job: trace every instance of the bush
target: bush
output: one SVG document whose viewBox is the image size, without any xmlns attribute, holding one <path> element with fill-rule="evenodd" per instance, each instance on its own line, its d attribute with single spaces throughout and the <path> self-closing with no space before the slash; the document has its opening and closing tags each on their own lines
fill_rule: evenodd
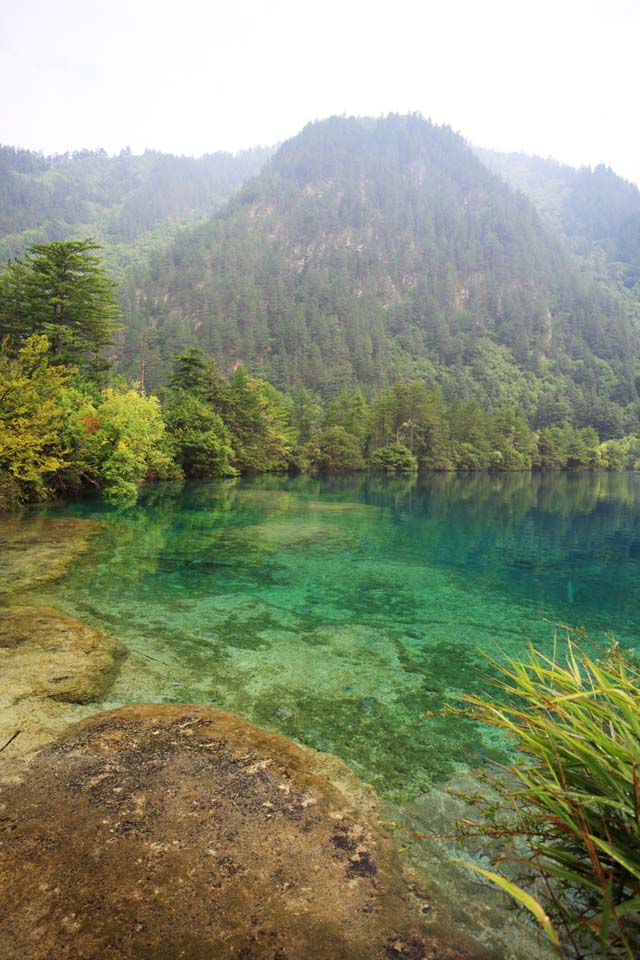
<svg viewBox="0 0 640 960">
<path fill-rule="evenodd" d="M 57 472 L 67 465 L 68 454 L 61 436 L 64 417 L 63 409 L 66 386 L 72 371 L 66 368 L 49 366 L 48 342 L 46 336 L 31 336 L 15 357 L 10 356 L 5 343 L 0 344 L 0 509 L 10 508 L 22 502 L 44 499 L 53 491 Z"/>
<path fill-rule="evenodd" d="M 167 398 L 162 411 L 176 461 L 188 477 L 225 477 L 234 476 L 238 473 L 229 463 L 233 453 L 228 431 L 219 415 L 201 398 L 184 390 L 167 391 Z"/>
<path fill-rule="evenodd" d="M 141 482 L 150 478 L 164 479 L 178 476 L 182 473 L 173 461 L 169 451 L 159 402 L 156 397 L 147 397 L 135 390 L 125 388 L 117 390 L 109 388 L 102 391 L 100 401 L 96 403 L 89 397 L 79 398 L 75 409 L 67 420 L 66 433 L 72 452 L 72 469 L 61 480 L 65 486 L 73 486 L 78 477 L 102 491 L 105 497 L 112 500 L 135 499 Z"/>
<path fill-rule="evenodd" d="M 390 443 L 375 452 L 371 458 L 371 465 L 373 469 L 390 474 L 408 474 L 416 472 L 418 466 L 417 459 L 406 446 L 396 443 Z"/>
<path fill-rule="evenodd" d="M 477 718 L 511 734 L 523 757 L 509 768 L 510 778 L 499 778 L 497 785 L 504 809 L 488 805 L 488 820 L 479 826 L 483 833 L 523 839 L 530 854 L 524 859 L 533 872 L 536 900 L 498 874 L 484 872 L 538 916 L 562 957 L 640 957 L 640 662 L 614 647 L 598 663 L 570 643 L 565 665 L 531 650 L 530 660 L 499 667 L 498 695 L 489 699 L 467 696 Z M 505 808 L 513 814 L 504 822 Z"/>
<path fill-rule="evenodd" d="M 358 438 L 348 433 L 343 427 L 333 426 L 325 429 L 322 433 L 317 443 L 312 447 L 310 455 L 311 466 L 314 472 L 323 473 L 337 473 L 364 470 L 366 465 Z"/>
</svg>

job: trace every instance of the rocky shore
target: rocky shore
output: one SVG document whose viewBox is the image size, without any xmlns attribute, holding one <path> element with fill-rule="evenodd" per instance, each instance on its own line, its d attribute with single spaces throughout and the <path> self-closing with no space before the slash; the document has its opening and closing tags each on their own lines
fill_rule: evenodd
<svg viewBox="0 0 640 960">
<path fill-rule="evenodd" d="M 426 927 L 422 920 L 423 898 L 400 864 L 392 842 L 376 822 L 373 798 L 364 790 L 366 811 L 326 777 L 312 752 L 222 711 L 179 705 L 136 705 L 90 717 L 34 755 L 20 782 L 5 785 L 0 795 L 0 940 L 6 960 L 129 958 L 209 958 L 237 960 L 357 960 L 391 958 L 454 960 L 491 956 L 477 945 Z"/>
<path fill-rule="evenodd" d="M 101 713 L 128 651 L 112 636 L 38 600 L 38 587 L 64 574 L 100 526 L 85 521 L 3 520 L 0 537 L 0 629 L 0 954 L 4 960 L 178 960 L 488 960 L 497 954 L 462 932 L 434 899 L 434 887 L 420 870 L 413 872 L 401 858 L 385 826 L 385 812 L 376 795 L 337 757 L 301 746 L 222 710 L 184 704 L 136 704 Z"/>
</svg>

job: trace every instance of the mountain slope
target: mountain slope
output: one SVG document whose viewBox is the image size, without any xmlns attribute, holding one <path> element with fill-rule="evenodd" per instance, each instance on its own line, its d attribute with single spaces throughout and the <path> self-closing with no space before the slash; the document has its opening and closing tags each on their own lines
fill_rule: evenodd
<svg viewBox="0 0 640 960">
<path fill-rule="evenodd" d="M 111 268 L 124 266 L 138 255 L 143 259 L 146 253 L 174 235 L 178 226 L 209 215 L 223 204 L 242 183 L 260 170 L 272 151 L 265 147 L 233 155 L 221 152 L 194 159 L 147 151 L 138 157 L 125 150 L 113 158 L 102 151 L 82 151 L 69 155 L 46 157 L 41 154 L 9 147 L 0 147 L 0 262 L 19 255 L 30 243 L 93 236 L 107 247 L 107 259 Z"/>
<path fill-rule="evenodd" d="M 575 169 L 552 160 L 523 154 L 504 154 L 488 150 L 476 149 L 478 156 L 491 169 L 502 176 L 514 188 L 523 191 L 546 218 L 569 239 L 575 251 L 583 257 L 593 258 L 594 252 L 603 254 L 610 266 L 609 275 L 620 279 L 640 297 L 640 191 L 636 185 L 625 180 L 605 165 Z"/>
<path fill-rule="evenodd" d="M 557 396 L 568 402 L 578 423 L 595 423 L 605 436 L 620 432 L 623 419 L 636 421 L 638 362 L 637 304 L 623 291 L 582 269 L 561 238 L 545 225 L 529 201 L 488 170 L 456 134 L 414 115 L 375 119 L 336 118 L 308 125 L 298 136 L 283 144 L 261 173 L 247 184 L 222 212 L 207 222 L 181 232 L 172 247 L 156 258 L 147 276 L 141 279 L 123 350 L 123 368 L 134 372 L 142 349 L 158 379 L 172 354 L 195 342 L 216 355 L 225 370 L 242 360 L 283 386 L 305 385 L 328 397 L 359 383 L 372 393 L 398 376 L 416 376 L 442 387 L 447 396 L 477 397 L 491 407 L 507 401 L 520 405 L 534 422 Z"/>
</svg>

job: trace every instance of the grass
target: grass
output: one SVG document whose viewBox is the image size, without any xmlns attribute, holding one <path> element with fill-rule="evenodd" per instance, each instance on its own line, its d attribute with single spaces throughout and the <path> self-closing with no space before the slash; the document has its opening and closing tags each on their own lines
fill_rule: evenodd
<svg viewBox="0 0 640 960">
<path fill-rule="evenodd" d="M 569 637 L 563 662 L 555 655 L 549 659 L 531 648 L 528 660 L 495 665 L 499 673 L 491 697 L 468 695 L 464 698 L 475 717 L 512 735 L 520 758 L 492 781 L 499 794 L 498 803 L 478 797 L 474 801 L 484 806 L 481 822 L 464 821 L 464 830 L 515 839 L 519 853 L 499 858 L 497 873 L 474 867 L 497 884 L 535 915 L 560 956 L 567 958 L 637 958 L 640 954 L 640 662 L 614 645 L 601 659 L 594 660 Z M 517 885 L 508 877 L 514 863 L 521 867 Z"/>
</svg>

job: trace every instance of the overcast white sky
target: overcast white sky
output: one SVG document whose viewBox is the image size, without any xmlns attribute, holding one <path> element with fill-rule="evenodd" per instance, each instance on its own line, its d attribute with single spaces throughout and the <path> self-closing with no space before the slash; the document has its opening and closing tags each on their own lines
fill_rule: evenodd
<svg viewBox="0 0 640 960">
<path fill-rule="evenodd" d="M 640 125 L 637 118 L 640 87 L 640 0 L 390 0 L 386 2 L 278 0 L 208 0 L 0 0 L 0 82 L 3 93 L 0 117 L 0 142 L 53 152 L 101 146 L 113 153 L 128 145 L 137 153 L 147 147 L 188 154 L 274 143 L 296 133 L 307 121 L 338 113 L 370 115 L 417 110 L 460 131 L 469 140 L 482 146 L 550 155 L 573 165 L 610 163 L 621 175 L 640 183 Z"/>
</svg>

